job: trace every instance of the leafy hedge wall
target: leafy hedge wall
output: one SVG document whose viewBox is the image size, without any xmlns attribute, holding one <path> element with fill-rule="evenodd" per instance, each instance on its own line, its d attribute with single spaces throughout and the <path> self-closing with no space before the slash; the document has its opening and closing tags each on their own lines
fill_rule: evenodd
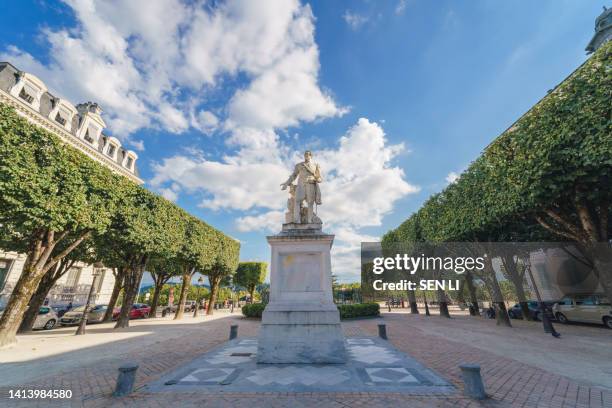
<svg viewBox="0 0 612 408">
<path fill-rule="evenodd" d="M 266 305 L 262 303 L 253 303 L 251 304 L 247 304 L 242 307 L 242 313 L 245 317 L 254 318 L 261 318 Z"/>
<path fill-rule="evenodd" d="M 362 317 L 369 317 L 378 316 L 380 313 L 380 305 L 377 303 L 371 302 L 373 303 L 362 303 L 354 304 L 338 305 L 338 309 L 340 313 L 340 318 L 342 319 Z"/>
<path fill-rule="evenodd" d="M 612 261 L 595 248 L 612 241 L 612 41 L 606 43 L 581 66 L 491 143 L 460 177 L 441 192 L 430 197 L 419 210 L 383 238 L 383 245 L 393 242 L 490 241 L 544 241 L 567 240 L 579 243 L 600 274 L 600 281 L 608 295 L 612 297 Z"/>
<path fill-rule="evenodd" d="M 5 312 L 0 319 L 0 346 L 14 341 L 14 336 L 30 299 L 43 277 L 61 260 L 87 241 L 98 259 L 109 267 L 122 267 L 125 272 L 125 290 L 128 300 L 124 305 L 118 324 L 127 325 L 129 309 L 136 294 L 138 283 L 149 259 L 158 257 L 179 262 L 187 268 L 205 269 L 216 262 L 234 271 L 238 263 L 239 243 L 165 199 L 121 176 L 64 142 L 59 137 L 31 123 L 4 104 L 0 104 L 0 249 L 29 254 L 20 280 L 7 304 Z"/>
</svg>

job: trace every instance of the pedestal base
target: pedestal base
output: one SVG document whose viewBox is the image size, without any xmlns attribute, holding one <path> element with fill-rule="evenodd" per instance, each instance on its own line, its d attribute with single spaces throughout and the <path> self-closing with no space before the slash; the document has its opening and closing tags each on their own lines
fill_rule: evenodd
<svg viewBox="0 0 612 408">
<path fill-rule="evenodd" d="M 346 354 L 343 334 L 339 319 L 339 314 L 335 305 L 310 308 L 303 305 L 295 305 L 295 307 L 277 306 L 270 304 L 264 312 L 259 333 L 257 363 L 286 364 L 290 363 L 317 364 L 340 364 L 346 362 Z"/>
<path fill-rule="evenodd" d="M 285 224 L 283 230 L 280 234 L 268 237 L 272 251 L 270 301 L 263 313 L 258 342 L 257 362 L 273 364 L 301 364 L 344 363 L 346 359 L 345 344 L 337 307 L 333 302 L 331 283 L 331 270 L 330 251 L 334 236 L 322 232 L 319 225 L 308 224 L 293 228 L 289 228 L 293 224 Z"/>
</svg>

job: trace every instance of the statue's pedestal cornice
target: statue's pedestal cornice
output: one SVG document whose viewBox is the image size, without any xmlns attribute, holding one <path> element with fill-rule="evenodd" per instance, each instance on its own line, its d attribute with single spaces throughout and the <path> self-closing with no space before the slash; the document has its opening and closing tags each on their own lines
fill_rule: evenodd
<svg viewBox="0 0 612 408">
<path fill-rule="evenodd" d="M 310 233 L 322 233 L 322 223 L 284 223 L 282 226 L 282 233 L 289 232 L 296 232 L 296 234 L 299 234 L 299 231 Z"/>
</svg>

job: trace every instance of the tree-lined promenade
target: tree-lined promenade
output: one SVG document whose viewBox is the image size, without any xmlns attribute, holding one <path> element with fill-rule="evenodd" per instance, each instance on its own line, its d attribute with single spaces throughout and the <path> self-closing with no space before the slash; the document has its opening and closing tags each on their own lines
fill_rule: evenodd
<svg viewBox="0 0 612 408">
<path fill-rule="evenodd" d="M 390 247 L 392 243 L 491 242 L 570 241 L 589 260 L 608 298 L 612 300 L 612 261 L 609 248 L 612 237 L 612 224 L 610 217 L 612 200 L 612 42 L 607 42 L 580 67 L 488 146 L 460 177 L 443 191 L 430 197 L 424 205 L 397 228 L 388 232 L 383 239 L 383 246 Z M 503 268 L 513 284 L 524 311 L 526 299 L 523 290 L 524 271 L 516 258 L 494 253 L 503 260 Z M 472 303 L 476 302 L 473 279 L 484 281 L 492 299 L 501 299 L 500 286 L 490 261 L 482 276 L 464 275 Z M 498 323 L 510 324 L 503 302 L 498 302 Z M 438 299 L 444 307 L 445 295 L 440 292 Z M 448 315 L 441 306 L 441 314 Z"/>
<path fill-rule="evenodd" d="M 139 285 L 146 267 L 150 264 L 160 273 L 160 265 L 170 265 L 181 272 L 186 289 L 195 271 L 207 275 L 211 285 L 211 299 L 209 304 L 213 304 L 221 278 L 234 272 L 238 266 L 239 243 L 163 198 L 137 185 L 91 159 L 81 152 L 63 143 L 54 135 L 30 123 L 5 105 L 0 104 L 0 249 L 27 254 L 23 271 L 9 299 L 0 321 L 0 346 L 14 342 L 17 331 L 31 329 L 38 310 L 51 288 L 74 262 L 101 262 L 107 267 L 114 269 L 116 282 L 107 318 L 112 318 L 112 310 L 121 290 L 123 294 L 120 314 L 115 327 L 126 327 L 129 323 L 129 313 L 137 295 Z"/>
</svg>

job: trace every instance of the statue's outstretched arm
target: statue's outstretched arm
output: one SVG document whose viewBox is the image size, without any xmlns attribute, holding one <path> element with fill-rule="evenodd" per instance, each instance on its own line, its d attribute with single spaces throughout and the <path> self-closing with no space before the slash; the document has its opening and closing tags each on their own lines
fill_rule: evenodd
<svg viewBox="0 0 612 408">
<path fill-rule="evenodd" d="M 287 188 L 287 186 L 288 186 L 293 183 L 293 182 L 297 177 L 299 173 L 298 165 L 296 165 L 293 172 L 289 177 L 286 182 L 282 183 L 281 185 L 283 188 L 283 190 Z"/>
</svg>

